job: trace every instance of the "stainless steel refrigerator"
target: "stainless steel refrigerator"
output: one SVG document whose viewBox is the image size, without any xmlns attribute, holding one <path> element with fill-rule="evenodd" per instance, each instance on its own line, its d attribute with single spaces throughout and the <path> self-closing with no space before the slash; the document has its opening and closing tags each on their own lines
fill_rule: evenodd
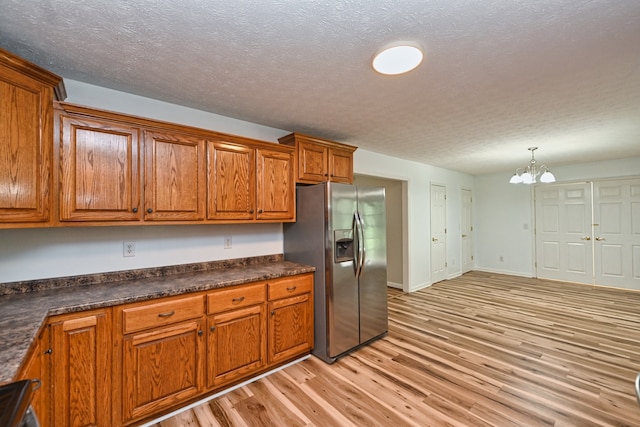
<svg viewBox="0 0 640 427">
<path fill-rule="evenodd" d="M 316 266 L 314 289 L 314 347 L 313 354 L 331 364 L 339 357 L 358 347 L 384 335 L 388 330 L 386 258 L 386 220 L 384 188 L 373 188 L 334 183 L 324 183 L 310 186 L 300 186 L 296 189 L 297 197 L 297 219 L 295 223 L 284 224 L 284 255 L 287 260 Z"/>
</svg>

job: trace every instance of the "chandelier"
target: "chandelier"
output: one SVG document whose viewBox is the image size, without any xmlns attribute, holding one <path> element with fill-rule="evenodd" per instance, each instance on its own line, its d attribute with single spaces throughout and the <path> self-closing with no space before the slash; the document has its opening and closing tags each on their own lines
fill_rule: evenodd
<svg viewBox="0 0 640 427">
<path fill-rule="evenodd" d="M 531 159 L 528 165 L 523 168 L 517 168 L 509 182 L 515 184 L 521 183 L 528 184 L 535 184 L 538 176 L 540 175 L 540 183 L 552 183 L 556 181 L 555 177 L 550 171 L 548 167 L 544 165 L 540 166 L 536 166 L 536 161 L 534 157 L 534 152 L 539 147 L 531 147 L 527 150 L 531 151 Z"/>
</svg>

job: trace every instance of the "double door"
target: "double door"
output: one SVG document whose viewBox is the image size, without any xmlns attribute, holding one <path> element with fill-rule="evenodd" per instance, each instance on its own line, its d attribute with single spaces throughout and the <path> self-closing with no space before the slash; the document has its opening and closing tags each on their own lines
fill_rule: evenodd
<svg viewBox="0 0 640 427">
<path fill-rule="evenodd" d="M 535 193 L 536 225 L 536 271 L 538 277 L 551 279 L 636 289 L 640 289 L 640 179 L 624 179 L 587 183 L 565 184 L 537 187 Z"/>
</svg>

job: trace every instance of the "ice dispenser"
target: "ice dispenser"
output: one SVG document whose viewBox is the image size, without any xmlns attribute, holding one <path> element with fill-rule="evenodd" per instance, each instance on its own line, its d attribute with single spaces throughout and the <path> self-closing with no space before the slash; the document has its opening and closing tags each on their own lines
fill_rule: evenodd
<svg viewBox="0 0 640 427">
<path fill-rule="evenodd" d="M 335 252 L 334 250 L 335 258 L 335 262 L 338 263 L 348 261 L 352 261 L 354 256 L 354 249 L 353 230 L 349 229 L 342 229 L 336 230 L 334 232 Z"/>
</svg>

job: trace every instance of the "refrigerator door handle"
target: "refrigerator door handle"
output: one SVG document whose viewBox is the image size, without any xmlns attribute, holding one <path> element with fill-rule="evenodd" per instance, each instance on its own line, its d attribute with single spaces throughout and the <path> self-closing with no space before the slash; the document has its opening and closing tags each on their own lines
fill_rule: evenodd
<svg viewBox="0 0 640 427">
<path fill-rule="evenodd" d="M 360 240 L 359 227 L 358 212 L 355 212 L 353 218 L 353 229 L 355 250 L 354 253 L 354 266 L 355 270 L 354 274 L 357 279 L 360 274 L 361 265 L 360 258 Z"/>
<path fill-rule="evenodd" d="M 355 212 L 355 221 L 356 225 L 355 230 L 357 234 L 357 254 L 358 254 L 356 262 L 357 264 L 356 277 L 360 278 L 362 276 L 365 259 L 364 261 L 365 254 L 364 251 L 364 237 L 363 224 L 362 219 L 359 212 Z"/>
</svg>

